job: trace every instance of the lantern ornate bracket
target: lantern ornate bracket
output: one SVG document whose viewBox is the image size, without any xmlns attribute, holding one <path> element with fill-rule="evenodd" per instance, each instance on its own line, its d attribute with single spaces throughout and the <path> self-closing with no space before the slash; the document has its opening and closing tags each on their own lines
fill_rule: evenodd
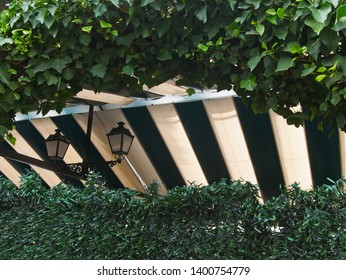
<svg viewBox="0 0 346 280">
<path fill-rule="evenodd" d="M 97 166 L 102 165 L 107 165 L 112 168 L 113 167 L 117 164 L 120 164 L 122 160 L 121 158 L 117 158 L 119 159 L 108 161 L 99 161 L 95 162 L 93 161 L 85 163 L 82 162 L 74 163 L 67 164 L 63 164 L 64 167 L 66 167 L 72 172 L 82 177 L 91 172 L 95 170 Z"/>
<path fill-rule="evenodd" d="M 70 144 L 67 138 L 63 135 L 59 129 L 56 129 L 55 134 L 52 134 L 45 140 L 48 157 L 52 160 L 54 165 L 63 172 L 73 174 L 78 177 L 83 178 L 92 171 L 101 165 L 107 165 L 111 167 L 121 163 L 124 158 L 127 163 L 142 186 L 144 191 L 148 191 L 146 185 L 128 159 L 127 156 L 132 145 L 134 137 L 128 129 L 124 127 L 125 123 L 123 122 L 118 122 L 118 126 L 112 129 L 106 134 L 112 154 L 115 154 L 115 160 L 105 161 L 99 161 L 97 162 L 89 160 L 89 154 L 91 142 L 91 131 L 92 127 L 94 106 L 90 104 L 86 134 L 85 151 L 82 162 L 66 164 L 63 160 L 64 157 Z"/>
</svg>

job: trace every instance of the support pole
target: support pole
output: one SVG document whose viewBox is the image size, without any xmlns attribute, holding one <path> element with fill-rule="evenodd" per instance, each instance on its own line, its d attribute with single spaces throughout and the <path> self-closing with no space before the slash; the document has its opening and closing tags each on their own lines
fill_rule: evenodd
<svg viewBox="0 0 346 280">
<path fill-rule="evenodd" d="M 88 172 L 88 165 L 90 152 L 91 140 L 91 133 L 93 120 L 94 106 L 95 105 L 89 105 L 89 109 L 88 118 L 87 128 L 85 144 L 85 151 L 83 161 L 83 173 L 86 175 Z"/>
<path fill-rule="evenodd" d="M 126 155 L 124 158 L 127 163 L 134 174 L 142 186 L 142 187 L 144 191 L 145 192 L 149 191 L 147 186 L 138 173 L 127 157 Z"/>
</svg>

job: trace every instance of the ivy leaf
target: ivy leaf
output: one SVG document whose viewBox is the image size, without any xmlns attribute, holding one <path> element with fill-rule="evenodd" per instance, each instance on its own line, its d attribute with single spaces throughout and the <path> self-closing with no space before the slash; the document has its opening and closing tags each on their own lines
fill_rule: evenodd
<svg viewBox="0 0 346 280">
<path fill-rule="evenodd" d="M 336 31 L 334 31 L 329 28 L 325 28 L 321 31 L 320 36 L 322 43 L 329 47 L 332 52 L 336 52 L 337 49 L 339 44 L 339 37 Z"/>
<path fill-rule="evenodd" d="M 232 10 L 234 11 L 235 5 L 237 4 L 237 0 L 228 0 L 228 2 Z"/>
<path fill-rule="evenodd" d="M 269 8 L 271 9 L 266 10 L 266 14 L 274 16 L 277 14 L 276 10 L 273 8 Z"/>
<path fill-rule="evenodd" d="M 275 72 L 285 71 L 294 66 L 294 59 L 290 58 L 291 57 L 281 56 L 279 60 Z"/>
<path fill-rule="evenodd" d="M 301 76 L 303 77 L 308 75 L 315 71 L 315 70 L 317 67 L 316 65 L 312 65 L 302 71 Z"/>
<path fill-rule="evenodd" d="M 85 46 L 88 46 L 91 40 L 91 36 L 88 34 L 82 34 L 81 36 L 80 34 L 79 41 L 80 43 Z"/>
<path fill-rule="evenodd" d="M 288 34 L 288 32 L 289 26 L 287 25 L 283 26 L 279 26 L 274 28 L 274 33 L 277 38 L 283 40 L 285 40 Z"/>
<path fill-rule="evenodd" d="M 313 18 L 318 22 L 320 23 L 324 23 L 327 19 L 329 15 L 332 10 L 332 9 L 331 5 L 327 3 L 324 3 L 320 5 L 319 9 L 312 7 L 311 6 L 310 10 L 312 13 Z"/>
<path fill-rule="evenodd" d="M 119 8 L 119 2 L 121 1 L 117 0 L 111 0 L 112 4 L 118 8 Z"/>
<path fill-rule="evenodd" d="M 318 75 L 315 79 L 317 82 L 321 82 L 326 78 L 326 74 L 320 74 L 322 75 Z"/>
<path fill-rule="evenodd" d="M 261 1 L 255 0 L 245 0 L 246 3 L 251 4 L 253 5 L 256 10 L 258 9 L 261 3 Z"/>
<path fill-rule="evenodd" d="M 108 28 L 112 28 L 112 24 L 109 23 L 103 20 L 100 20 L 100 24 L 101 28 L 108 29 Z"/>
<path fill-rule="evenodd" d="M 82 31 L 88 33 L 90 33 L 93 27 L 91 26 L 84 26 L 83 28 L 82 26 Z"/>
<path fill-rule="evenodd" d="M 132 64 L 127 64 L 129 65 L 125 65 L 122 69 L 123 73 L 129 76 L 131 76 L 134 72 L 134 68 Z"/>
<path fill-rule="evenodd" d="M 320 110 L 326 112 L 327 111 L 329 107 L 327 102 L 324 102 L 319 106 Z"/>
<path fill-rule="evenodd" d="M 37 74 L 35 73 L 46 71 L 46 70 L 51 68 L 52 66 L 52 61 L 50 60 L 45 59 L 42 59 L 38 60 L 38 61 L 33 69 L 34 69 L 34 73 Z"/>
<path fill-rule="evenodd" d="M 47 80 L 47 85 L 57 85 L 59 83 L 59 79 L 58 77 L 54 75 L 50 75 Z"/>
<path fill-rule="evenodd" d="M 339 4 L 339 1 L 341 0 L 328 0 L 325 2 L 328 2 L 332 4 L 336 9 Z"/>
<path fill-rule="evenodd" d="M 98 17 L 104 14 L 107 10 L 107 8 L 105 4 L 99 3 L 101 4 L 99 4 L 95 7 L 93 11 L 94 11 L 95 17 Z"/>
<path fill-rule="evenodd" d="M 147 6 L 147 5 L 155 2 L 155 0 L 142 0 L 141 3 L 141 5 L 142 7 Z"/>
<path fill-rule="evenodd" d="M 157 59 L 163 61 L 169 60 L 172 59 L 172 55 L 170 51 L 166 50 L 162 50 L 162 52 L 161 50 L 157 56 Z"/>
<path fill-rule="evenodd" d="M 253 71 L 260 61 L 261 60 L 261 56 L 255 56 L 253 57 L 248 61 L 247 66 L 251 69 L 249 70 Z"/>
<path fill-rule="evenodd" d="M 332 29 L 332 30 L 337 31 L 339 31 L 345 28 L 346 28 L 346 5 L 343 5 L 339 7 L 336 12 L 336 20 L 334 25 Z"/>
<path fill-rule="evenodd" d="M 159 37 L 159 38 L 163 38 L 162 37 L 169 29 L 171 24 L 171 20 L 169 19 L 167 19 L 162 22 L 160 22 L 160 24 L 156 26 L 155 25 L 155 30 L 157 33 Z"/>
<path fill-rule="evenodd" d="M 277 25 L 277 17 L 274 15 L 268 15 L 266 18 L 267 21 L 274 25 Z"/>
<path fill-rule="evenodd" d="M 47 27 L 49 29 L 51 28 L 55 21 L 55 17 L 51 15 L 47 15 L 44 19 L 44 23 Z"/>
<path fill-rule="evenodd" d="M 278 107 L 278 98 L 275 96 L 273 96 L 269 98 L 266 103 L 267 103 L 267 104 L 271 109 L 276 110 Z"/>
<path fill-rule="evenodd" d="M 320 52 L 321 42 L 319 38 L 318 40 L 317 40 L 311 45 L 309 49 L 309 53 L 314 60 L 317 60 Z"/>
<path fill-rule="evenodd" d="M 4 84 L 8 84 L 10 83 L 10 79 L 11 75 L 4 67 L 0 67 L 0 81 L 4 83 Z"/>
<path fill-rule="evenodd" d="M 278 8 L 277 13 L 277 14 L 280 19 L 284 19 L 285 15 L 285 12 L 283 8 Z"/>
<path fill-rule="evenodd" d="M 0 37 L 0 46 L 2 46 L 6 44 L 12 44 L 13 42 L 14 41 L 10 38 L 6 38 Z"/>
<path fill-rule="evenodd" d="M 262 24 L 257 24 L 256 26 L 256 30 L 259 34 L 260 35 L 262 36 L 263 35 L 265 30 L 265 26 Z"/>
<path fill-rule="evenodd" d="M 304 121 L 308 120 L 309 118 L 307 114 L 302 112 L 297 112 L 287 117 L 287 124 L 291 125 L 295 125 L 297 127 L 302 126 L 304 125 Z"/>
<path fill-rule="evenodd" d="M 190 96 L 196 93 L 195 89 L 193 88 L 188 88 L 186 91 L 189 96 Z"/>
<path fill-rule="evenodd" d="M 336 122 L 339 128 L 340 127 L 345 127 L 346 121 L 346 119 L 344 115 L 339 115 L 338 117 L 337 115 Z"/>
<path fill-rule="evenodd" d="M 321 23 L 316 21 L 313 17 L 310 17 L 306 19 L 306 22 L 305 20 L 306 25 L 310 26 L 315 33 L 319 35 L 321 31 L 326 25 L 328 23 Z"/>
<path fill-rule="evenodd" d="M 72 59 L 71 58 L 66 56 L 67 57 L 60 57 L 56 58 L 52 64 L 52 68 L 56 70 L 58 73 L 62 73 L 62 71 L 66 66 L 66 65 L 72 61 Z"/>
<path fill-rule="evenodd" d="M 64 69 L 62 73 L 64 79 L 68 81 L 72 79 L 74 76 L 74 70 L 75 69 L 71 68 L 68 67 Z"/>
<path fill-rule="evenodd" d="M 208 22 L 207 21 L 207 5 L 205 5 L 199 9 L 196 13 L 197 18 L 203 22 L 204 23 Z"/>
<path fill-rule="evenodd" d="M 0 136 L 3 136 L 8 130 L 8 128 L 6 126 L 2 125 L 0 125 Z"/>
<path fill-rule="evenodd" d="M 294 54 L 298 53 L 300 50 L 300 46 L 298 42 L 289 42 L 283 49 L 283 50 L 291 53 Z"/>
<path fill-rule="evenodd" d="M 56 5 L 50 5 L 48 8 L 48 9 L 52 16 L 54 16 L 56 11 L 58 8 Z"/>
<path fill-rule="evenodd" d="M 91 68 L 90 72 L 94 78 L 95 77 L 104 78 L 106 74 L 107 70 L 107 65 L 103 63 L 101 63 L 96 65 L 95 65 Z"/>
<path fill-rule="evenodd" d="M 203 52 L 207 52 L 209 48 L 209 47 L 205 45 L 200 43 L 201 44 L 198 44 L 197 48 Z"/>
<path fill-rule="evenodd" d="M 43 24 L 46 16 L 48 12 L 47 10 L 41 10 L 36 17 L 35 17 L 37 21 L 38 21 L 42 24 Z"/>
<path fill-rule="evenodd" d="M 337 93 L 333 93 L 331 98 L 330 100 L 331 104 L 335 106 L 336 105 L 341 101 L 341 96 L 338 94 Z"/>
<path fill-rule="evenodd" d="M 242 79 L 240 82 L 240 88 L 241 88 L 245 89 L 249 91 L 253 91 L 255 88 L 256 82 L 256 78 L 255 76 L 251 76 L 245 79 Z"/>
</svg>

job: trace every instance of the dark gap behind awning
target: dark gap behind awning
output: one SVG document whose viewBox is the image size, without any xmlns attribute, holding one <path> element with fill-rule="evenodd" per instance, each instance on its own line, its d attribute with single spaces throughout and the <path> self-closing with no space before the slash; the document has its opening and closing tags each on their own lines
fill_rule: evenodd
<svg viewBox="0 0 346 280">
<path fill-rule="evenodd" d="M 268 114 L 259 114 L 255 115 L 250 107 L 246 107 L 240 98 L 234 98 L 235 103 L 242 129 L 244 134 L 248 149 L 254 168 L 264 199 L 268 199 L 280 195 L 280 185 L 284 185 L 284 179 L 279 158 L 270 120 Z"/>
<path fill-rule="evenodd" d="M 85 154 L 85 147 L 86 135 L 83 130 L 75 120 L 72 115 L 65 115 L 51 118 L 56 125 L 62 132 L 66 136 L 70 143 L 81 157 L 83 158 Z M 107 186 L 114 188 L 122 188 L 124 187 L 120 180 L 116 176 L 108 165 L 106 163 L 97 165 L 96 170 L 100 172 L 104 179 L 106 180 Z M 102 156 L 92 142 L 90 144 L 90 152 L 89 156 L 91 161 L 102 162 L 106 162 Z"/>
<path fill-rule="evenodd" d="M 326 127 L 324 132 L 318 131 L 317 127 L 319 120 L 315 119 L 314 121 L 310 122 L 305 122 L 305 129 L 310 163 L 313 180 L 313 184 L 315 187 L 326 183 L 330 184 L 327 178 L 329 178 L 333 180 L 337 180 L 341 178 L 341 169 L 340 150 L 338 134 L 336 128 L 334 133 L 330 135 L 331 130 Z"/>
<path fill-rule="evenodd" d="M 6 159 L 12 167 L 16 169 L 18 173 L 22 174 L 26 174 L 28 171 L 32 170 L 31 166 L 27 164 L 9 159 Z M 16 152 L 15 150 L 8 142 L 4 141 L 0 141 L 0 147 L 6 150 Z"/>
<path fill-rule="evenodd" d="M 191 102 L 175 104 L 178 113 L 181 121 L 198 160 L 209 184 L 216 182 L 220 182 L 222 178 L 230 179 L 230 175 L 220 149 L 202 102 L 200 100 L 195 102 Z"/>
<path fill-rule="evenodd" d="M 21 176 L 26 174 L 30 171 L 33 170 L 30 165 L 22 162 L 16 161 L 11 159 L 7 159 L 7 160 L 12 166 L 12 167 L 16 169 Z M 17 152 L 10 144 L 5 141 L 1 141 L 0 144 L 0 149 L 3 149 L 8 151 Z M 42 181 L 42 184 L 44 188 L 49 189 L 50 187 L 42 177 L 40 177 Z M 18 121 L 17 123 L 16 121 L 16 126 L 18 129 L 18 123 L 20 127 L 21 126 Z"/>
<path fill-rule="evenodd" d="M 33 124 L 29 121 L 21 121 L 16 123 L 16 129 L 21 135 L 30 145 L 43 161 L 51 161 L 48 157 L 45 144 L 45 140 L 43 137 Z M 59 174 L 55 173 L 60 179 L 66 183 L 70 183 L 77 186 L 81 186 L 82 185 L 81 181 L 70 177 Z M 54 131 L 51 132 L 54 133 Z"/>
<path fill-rule="evenodd" d="M 122 110 L 134 131 L 136 136 L 140 142 L 163 182 L 167 188 L 172 188 L 176 186 L 180 186 L 185 184 L 184 180 L 179 170 L 156 126 L 149 112 L 146 107 L 138 107 L 134 108 L 122 109 Z"/>
</svg>

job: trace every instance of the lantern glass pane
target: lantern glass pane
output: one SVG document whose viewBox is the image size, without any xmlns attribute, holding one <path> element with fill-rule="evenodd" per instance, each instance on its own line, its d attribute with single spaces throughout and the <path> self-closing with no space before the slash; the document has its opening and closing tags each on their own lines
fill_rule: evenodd
<svg viewBox="0 0 346 280">
<path fill-rule="evenodd" d="M 46 141 L 46 145 L 48 157 L 56 157 L 57 147 L 58 144 L 57 141 Z"/>
<path fill-rule="evenodd" d="M 109 140 L 112 152 L 113 153 L 121 152 L 122 145 L 121 136 L 123 135 L 119 134 L 114 134 L 116 135 L 109 135 Z"/>
<path fill-rule="evenodd" d="M 133 137 L 125 134 L 123 138 L 123 150 L 127 155 L 128 153 L 130 148 L 133 140 Z"/>
<path fill-rule="evenodd" d="M 63 158 L 64 157 L 69 145 L 68 143 L 61 141 L 59 141 L 59 144 L 57 153 L 57 157 L 61 158 L 62 160 Z"/>
</svg>

